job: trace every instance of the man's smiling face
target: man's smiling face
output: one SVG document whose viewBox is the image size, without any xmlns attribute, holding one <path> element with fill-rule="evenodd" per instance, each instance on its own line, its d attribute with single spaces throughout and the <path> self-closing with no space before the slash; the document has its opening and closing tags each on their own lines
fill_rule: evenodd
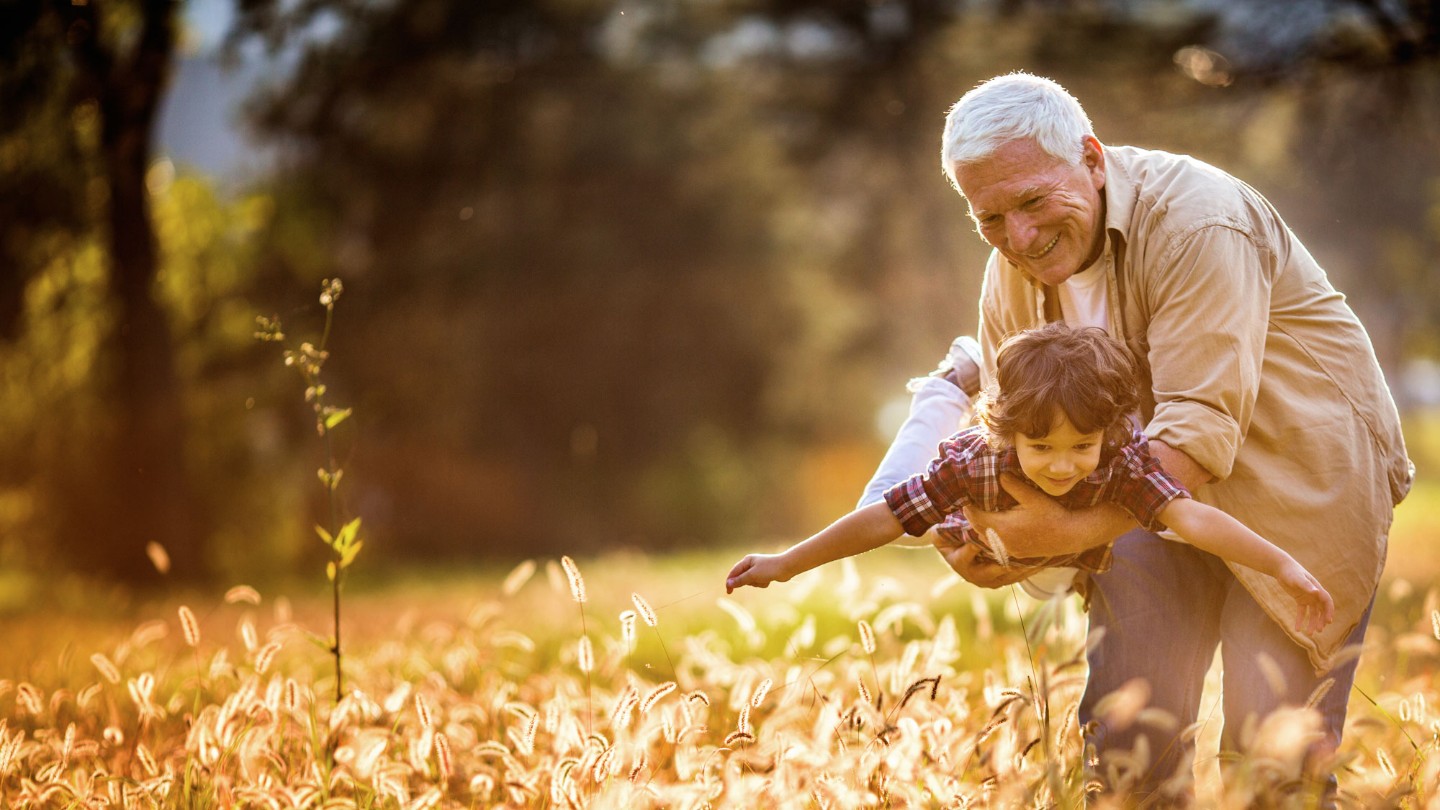
<svg viewBox="0 0 1440 810">
<path fill-rule="evenodd" d="M 955 167 L 956 180 L 983 239 L 1036 280 L 1047 285 L 1057 285 L 1095 261 L 1103 245 L 1103 220 L 1104 154 L 1095 138 L 1086 138 L 1081 162 L 1073 165 L 1057 160 L 1029 139 L 1007 142 L 985 159 Z"/>
</svg>

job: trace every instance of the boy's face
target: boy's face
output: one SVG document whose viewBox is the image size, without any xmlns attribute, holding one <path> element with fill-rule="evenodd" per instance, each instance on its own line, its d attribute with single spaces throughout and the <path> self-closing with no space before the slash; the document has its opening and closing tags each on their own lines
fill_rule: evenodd
<svg viewBox="0 0 1440 810">
<path fill-rule="evenodd" d="M 1098 467 L 1103 441 L 1103 432 L 1080 433 L 1063 413 L 1059 413 L 1050 432 L 1043 437 L 1031 437 L 1016 433 L 1014 444 L 1022 470 L 1029 479 L 1051 496 L 1062 496 Z"/>
</svg>

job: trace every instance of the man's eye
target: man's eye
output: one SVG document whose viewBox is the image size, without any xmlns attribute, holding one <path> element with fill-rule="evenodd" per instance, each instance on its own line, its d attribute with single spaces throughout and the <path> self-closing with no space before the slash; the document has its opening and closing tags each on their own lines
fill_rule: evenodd
<svg viewBox="0 0 1440 810">
<path fill-rule="evenodd" d="M 1039 207 L 1043 200 L 1041 197 L 1034 197 L 1026 200 L 1021 207 L 1025 210 L 1032 211 Z"/>
</svg>

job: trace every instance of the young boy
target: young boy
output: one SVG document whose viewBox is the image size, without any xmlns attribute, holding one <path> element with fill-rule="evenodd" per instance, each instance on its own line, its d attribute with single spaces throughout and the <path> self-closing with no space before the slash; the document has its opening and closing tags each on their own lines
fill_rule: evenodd
<svg viewBox="0 0 1440 810">
<path fill-rule="evenodd" d="M 1298 561 L 1224 512 L 1198 502 L 1149 453 L 1145 435 L 1132 429 L 1129 415 L 1137 405 L 1135 368 L 1124 350 L 1101 330 L 1055 323 L 1008 337 L 997 354 L 997 391 L 977 404 L 979 424 L 946 440 L 926 473 L 913 476 L 888 490 L 883 501 L 856 510 L 819 533 L 777 555 L 746 555 L 727 575 L 727 592 L 743 586 L 766 587 L 828 562 L 883 546 L 905 533 L 918 536 L 968 504 L 989 511 L 1014 507 L 1016 502 L 999 484 L 1001 473 L 1011 473 L 1072 509 L 1108 501 L 1120 506 L 1151 532 L 1167 528 L 1197 548 L 1274 577 L 1298 603 L 1297 631 L 1316 633 L 1332 620 L 1334 608 L 1330 595 Z M 988 546 L 971 532 L 967 537 L 1004 565 L 1008 558 L 1002 540 L 992 533 Z"/>
</svg>

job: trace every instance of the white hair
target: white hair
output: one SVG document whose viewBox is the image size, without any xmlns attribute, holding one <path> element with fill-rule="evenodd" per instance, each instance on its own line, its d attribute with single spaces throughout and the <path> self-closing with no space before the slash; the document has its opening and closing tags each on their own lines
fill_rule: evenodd
<svg viewBox="0 0 1440 810">
<path fill-rule="evenodd" d="M 1084 139 L 1094 134 L 1090 119 L 1078 101 L 1060 85 L 1052 80 L 1022 72 L 1014 72 L 987 80 L 965 94 L 949 110 L 942 139 L 941 165 L 950 183 L 958 189 L 955 173 L 956 167 L 985 159 L 1007 142 L 1031 138 L 1046 154 L 1071 165 L 1078 164 L 1083 154 Z"/>
</svg>

